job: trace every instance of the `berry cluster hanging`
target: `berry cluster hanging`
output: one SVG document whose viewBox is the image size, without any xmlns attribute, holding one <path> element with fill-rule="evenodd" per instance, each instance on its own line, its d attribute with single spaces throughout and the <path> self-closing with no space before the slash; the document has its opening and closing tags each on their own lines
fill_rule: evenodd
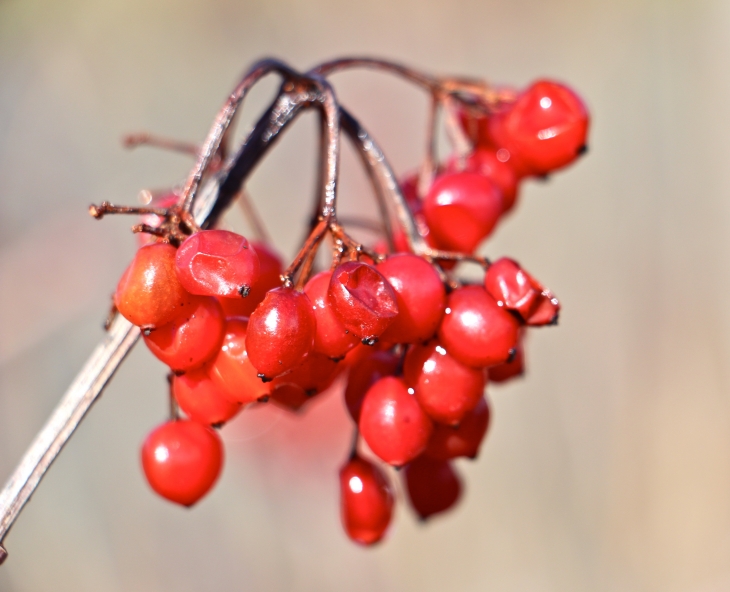
<svg viewBox="0 0 730 592">
<path fill-rule="evenodd" d="M 149 207 L 91 206 L 92 216 L 126 212 L 143 216 L 134 229 L 148 237 L 123 275 L 113 296 L 116 311 L 141 329 L 148 349 L 170 368 L 171 418 L 151 432 L 142 446 L 142 466 L 151 488 L 168 500 L 190 507 L 211 489 L 223 468 L 223 444 L 216 430 L 249 405 L 274 403 L 295 411 L 337 383 L 355 427 L 354 443 L 340 472 L 342 522 L 349 538 L 368 545 L 381 540 L 391 520 L 395 500 L 393 488 L 381 462 L 400 469 L 410 504 L 422 519 L 451 508 L 461 495 L 461 481 L 452 463 L 457 457 L 476 458 L 489 424 L 490 411 L 484 392 L 488 381 L 500 382 L 523 374 L 522 340 L 526 327 L 556 324 L 560 306 L 554 295 L 515 261 L 506 257 L 492 262 L 474 253 L 516 203 L 521 179 L 542 177 L 573 162 L 585 150 L 589 116 L 581 99 L 569 87 L 544 79 L 520 91 L 494 87 L 479 81 L 432 77 L 386 61 L 348 58 L 323 64 L 303 74 L 271 59 L 255 65 L 236 88 L 219 115 L 185 186 L 155 198 Z M 213 227 L 218 217 L 236 196 L 251 206 L 241 188 L 247 176 L 283 128 L 307 107 L 322 113 L 322 184 L 311 232 L 292 263 L 286 268 L 272 244 Z M 432 96 L 428 151 L 419 172 L 398 182 L 377 144 L 337 100 L 327 78 L 336 71 L 357 66 L 390 71 L 426 89 Z M 341 134 L 358 146 L 379 201 L 384 240 L 372 246 L 354 241 L 336 215 L 337 173 Z M 228 129 L 249 87 L 273 70 L 284 78 L 279 95 L 234 156 L 229 156 Z M 200 185 L 218 179 L 218 198 L 201 228 L 194 215 Z M 434 146 L 439 112 L 454 149 L 452 156 L 438 163 Z M 453 269 L 461 261 L 483 266 L 484 282 L 465 285 Z M 328 240 L 333 254 L 330 269 L 316 270 L 315 253 Z M 136 143 L 171 144 L 147 136 Z"/>
</svg>

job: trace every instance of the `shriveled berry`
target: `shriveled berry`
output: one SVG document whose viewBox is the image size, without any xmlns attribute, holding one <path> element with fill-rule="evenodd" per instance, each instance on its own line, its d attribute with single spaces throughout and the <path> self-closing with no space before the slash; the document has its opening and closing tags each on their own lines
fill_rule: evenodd
<svg viewBox="0 0 730 592">
<path fill-rule="evenodd" d="M 145 343 L 155 356 L 176 371 L 185 371 L 200 366 L 215 355 L 221 344 L 224 327 L 224 319 L 222 309 L 214 297 L 195 297 L 193 305 L 185 307 L 185 312 L 172 321 L 153 330 L 144 336 Z"/>
<path fill-rule="evenodd" d="M 182 310 L 191 297 L 178 280 L 175 268 L 176 249 L 167 243 L 157 243 L 140 247 L 130 265 L 121 277 L 114 296 L 115 305 L 121 314 L 132 323 L 143 328 L 154 328 L 172 321 Z"/>
<path fill-rule="evenodd" d="M 525 272 L 516 261 L 508 258 L 502 258 L 492 263 L 485 276 L 485 287 L 487 291 L 494 299 L 498 305 L 517 312 L 523 319 L 527 319 L 538 304 L 542 288 L 536 288 L 533 284 L 532 278 Z"/>
<path fill-rule="evenodd" d="M 246 349 L 246 336 L 248 324 L 248 319 L 244 317 L 229 317 L 226 321 L 222 344 L 216 356 L 211 362 L 208 368 L 209 375 L 211 379 L 223 395 L 233 402 L 245 404 L 253 402 L 269 395 L 271 390 L 271 384 L 262 382 L 258 376 L 258 372 L 254 367 L 248 357 Z"/>
<path fill-rule="evenodd" d="M 207 368 L 203 367 L 173 378 L 173 394 L 179 406 L 191 420 L 208 425 L 221 425 L 236 415 L 241 410 L 241 405 L 228 399 L 209 377 Z"/>
<path fill-rule="evenodd" d="M 378 338 L 393 321 L 399 312 L 395 292 L 383 275 L 372 266 L 356 261 L 349 261 L 338 266 L 332 274 L 328 291 L 330 305 L 346 329 L 362 340 L 373 341 Z"/>
<path fill-rule="evenodd" d="M 436 424 L 424 454 L 438 460 L 448 460 L 459 457 L 476 458 L 490 422 L 490 409 L 486 398 L 482 397 L 474 409 L 464 415 L 458 426 L 449 426 L 441 424 Z"/>
<path fill-rule="evenodd" d="M 212 487 L 218 478 L 223 462 L 223 445 L 218 435 L 211 429 L 197 422 L 182 420 L 168 421 L 154 429 L 146 438 L 141 451 L 141 459 L 146 478 L 153 490 L 161 496 L 173 502 L 186 506 L 191 506 L 204 496 Z"/>
<path fill-rule="evenodd" d="M 323 271 L 310 278 L 303 290 L 312 303 L 316 322 L 316 331 L 314 340 L 313 351 L 332 358 L 341 358 L 360 342 L 359 338 L 347 330 L 335 313 L 329 302 L 328 293 L 332 271 Z"/>
<path fill-rule="evenodd" d="M 481 399 L 486 385 L 486 374 L 484 370 L 464 365 L 453 357 L 437 342 L 433 340 L 430 344 L 412 346 L 405 357 L 404 376 L 406 383 L 414 389 L 416 398 L 423 409 L 435 422 L 450 425 L 458 425 L 465 415 L 475 407 Z"/>
<path fill-rule="evenodd" d="M 193 294 L 233 298 L 247 297 L 259 274 L 259 261 L 258 256 L 245 237 L 227 230 L 214 229 L 200 231 L 187 238 L 178 249 L 176 257 L 176 266 L 178 277 L 185 288 Z"/>
<path fill-rule="evenodd" d="M 394 497 L 392 489 L 384 472 L 374 464 L 356 455 L 340 469 L 341 517 L 344 528 L 349 538 L 364 545 L 371 545 L 381 540 L 387 530 L 393 513 Z"/>
<path fill-rule="evenodd" d="M 246 339 L 246 347 L 250 361 L 264 379 L 271 379 L 299 365 L 311 350 L 316 329 L 316 322 L 311 302 L 306 295 L 291 288 L 282 287 L 269 291 L 264 300 L 250 317 Z"/>
<path fill-rule="evenodd" d="M 350 415 L 356 423 L 359 421 L 362 402 L 369 388 L 382 377 L 394 375 L 400 364 L 400 357 L 389 351 L 378 351 L 367 348 L 367 355 L 353 364 L 349 372 L 345 394 L 345 402 Z"/>
<path fill-rule="evenodd" d="M 402 466 L 417 457 L 424 450 L 433 429 L 433 423 L 417 402 L 412 391 L 401 378 L 384 377 L 373 384 L 367 392 L 362 404 L 359 423 L 360 432 L 370 448 L 377 456 L 387 463 L 396 466 Z"/>
<path fill-rule="evenodd" d="M 440 342 L 449 354 L 465 365 L 480 368 L 487 367 L 504 362 L 514 355 L 519 335 L 519 321 L 503 308 L 480 286 L 473 286 L 460 287 L 447 297 L 447 307 L 438 333 Z"/>
<path fill-rule="evenodd" d="M 436 178 L 424 201 L 424 215 L 435 244 L 441 248 L 467 253 L 473 252 L 480 242 L 490 234 L 499 220 L 503 207 L 501 192 L 492 181 L 478 173 L 464 171 L 443 174 Z"/>
<path fill-rule="evenodd" d="M 444 311 L 446 298 L 445 288 L 438 274 L 432 265 L 419 256 L 404 253 L 391 256 L 377 267 L 395 291 L 398 309 L 398 314 L 382 335 L 383 340 L 395 343 L 414 343 L 427 340 L 435 334 Z"/>
<path fill-rule="evenodd" d="M 421 519 L 425 520 L 436 514 L 446 511 L 455 505 L 460 497 L 462 486 L 459 478 L 451 464 L 447 461 L 440 461 L 422 455 L 409 464 L 404 470 L 408 496 L 412 506 Z"/>
</svg>

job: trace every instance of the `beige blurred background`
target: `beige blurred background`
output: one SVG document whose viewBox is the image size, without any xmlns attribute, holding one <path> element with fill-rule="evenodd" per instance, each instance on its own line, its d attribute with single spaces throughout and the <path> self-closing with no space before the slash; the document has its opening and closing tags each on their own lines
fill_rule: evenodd
<svg viewBox="0 0 730 592">
<path fill-rule="evenodd" d="M 402 591 L 658 591 L 709 592 L 730 590 L 730 176 L 730 4 L 722 0 L 515 0 L 338 2 L 325 0 L 256 2 L 171 0 L 0 0 L 0 480 L 4 480 L 98 340 L 114 283 L 135 249 L 129 219 L 90 220 L 85 209 L 92 200 L 134 203 L 140 188 L 173 185 L 189 170 L 186 158 L 151 150 L 125 152 L 118 143 L 122 133 L 144 129 L 198 143 L 242 70 L 259 56 L 276 55 L 301 68 L 341 54 L 371 54 L 390 57 L 439 73 L 458 73 L 521 86 L 542 75 L 568 81 L 586 98 L 594 117 L 588 157 L 545 183 L 525 184 L 518 214 L 505 221 L 484 249 L 490 256 L 511 255 L 549 285 L 564 302 L 560 327 L 535 331 L 528 344 L 529 375 L 521 382 L 490 390 L 495 420 L 478 462 L 458 464 L 467 488 L 459 509 L 422 527 L 402 503 L 387 541 L 375 549 L 362 549 L 348 542 L 339 525 L 336 472 L 346 453 L 351 429 L 338 396 L 322 399 L 300 420 L 272 410 L 244 413 L 223 431 L 228 457 L 224 474 L 214 492 L 190 512 L 171 506 L 149 492 L 138 466 L 138 446 L 166 412 L 164 368 L 141 348 L 134 351 L 49 474 L 6 541 L 11 557 L 0 570 L 0 591 Z M 358 71 L 333 79 L 340 97 L 378 139 L 400 173 L 414 168 L 422 154 L 427 101 L 421 93 L 387 76 Z M 248 185 L 282 251 L 290 255 L 299 239 L 314 184 L 315 119 L 308 115 L 289 131 Z M 367 213 L 371 197 L 351 153 L 343 160 L 342 207 Z M 251 97 L 244 119 L 252 120 L 275 88 L 271 81 Z"/>
</svg>

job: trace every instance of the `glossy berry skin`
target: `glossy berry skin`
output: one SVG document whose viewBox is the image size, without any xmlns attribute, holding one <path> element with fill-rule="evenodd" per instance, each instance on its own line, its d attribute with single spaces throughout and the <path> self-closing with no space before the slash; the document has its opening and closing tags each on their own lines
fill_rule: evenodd
<svg viewBox="0 0 730 592">
<path fill-rule="evenodd" d="M 178 420 L 167 422 L 159 426 L 148 435 L 142 447 L 141 458 L 145 475 L 152 489 L 161 496 L 173 502 L 186 506 L 192 506 L 210 490 L 218 478 L 223 462 L 223 445 L 215 431 L 201 424 L 191 421 Z"/>
<path fill-rule="evenodd" d="M 370 545 L 376 543 L 382 539 L 390 523 L 393 511 L 394 497 L 392 489 L 384 472 L 371 462 L 357 456 L 348 461 L 340 470 L 341 516 L 344 529 L 350 539 L 364 545 Z"/>
<path fill-rule="evenodd" d="M 424 454 L 429 457 L 437 460 L 448 460 L 459 457 L 476 458 L 490 422 L 490 409 L 486 398 L 482 397 L 474 409 L 465 414 L 458 426 L 448 426 L 440 424 L 436 424 Z"/>
<path fill-rule="evenodd" d="M 460 287 L 448 296 L 446 310 L 438 334 L 440 342 L 449 354 L 465 365 L 482 368 L 505 362 L 514 355 L 519 335 L 519 321 L 503 308 L 480 286 L 473 286 Z"/>
<path fill-rule="evenodd" d="M 422 408 L 435 422 L 452 426 L 460 423 L 465 415 L 475 407 L 483 397 L 484 389 L 486 385 L 486 374 L 484 370 L 464 365 L 448 354 L 438 342 L 434 341 L 428 344 L 412 346 L 406 355 L 403 370 L 406 383 L 415 390 L 415 396 Z"/>
<path fill-rule="evenodd" d="M 530 326 L 536 326 L 553 325 L 557 324 L 560 310 L 560 303 L 550 290 L 543 288 L 536 306 L 530 315 L 526 320 L 526 324 Z"/>
<path fill-rule="evenodd" d="M 434 242 L 439 248 L 467 253 L 472 253 L 479 243 L 491 233 L 498 221 L 502 212 L 503 206 L 501 193 L 495 184 L 486 177 L 477 173 L 464 171 L 443 174 L 436 178 L 424 201 L 424 215 Z"/>
<path fill-rule="evenodd" d="M 513 209 L 517 199 L 518 185 L 519 179 L 515 171 L 509 163 L 509 152 L 505 150 L 500 151 L 492 148 L 476 148 L 472 153 L 468 155 L 464 164 L 464 170 L 480 174 L 490 180 L 501 191 L 502 199 L 502 214 L 506 213 Z M 447 165 L 446 172 L 455 172 L 460 170 L 458 159 L 453 159 Z"/>
<path fill-rule="evenodd" d="M 509 151 L 514 159 L 514 165 L 524 174 L 545 175 L 574 161 L 585 150 L 589 120 L 588 112 L 582 100 L 567 86 L 548 80 L 540 80 L 528 87 L 506 111 L 489 119 L 489 133 L 496 145 Z"/>
<path fill-rule="evenodd" d="M 445 288 L 438 274 L 431 264 L 419 256 L 404 253 L 391 256 L 377 267 L 395 291 L 398 309 L 398 314 L 381 336 L 384 341 L 395 343 L 414 343 L 427 340 L 435 334 L 444 311 L 446 298 Z"/>
<path fill-rule="evenodd" d="M 244 317 L 229 317 L 226 321 L 221 345 L 216 356 L 208 366 L 208 372 L 211 379 L 221 393 L 232 402 L 244 404 L 250 403 L 270 395 L 271 383 L 263 383 L 257 375 L 258 373 L 250 361 L 246 349 L 246 336 L 248 324 L 248 319 Z"/>
<path fill-rule="evenodd" d="M 185 288 L 193 294 L 233 298 L 246 297 L 259 275 L 259 263 L 258 256 L 245 237 L 227 230 L 214 229 L 199 231 L 189 237 L 179 246 L 176 257 L 176 265 L 178 277 Z"/>
<path fill-rule="evenodd" d="M 281 281 L 280 277 L 283 271 L 283 264 L 279 255 L 266 243 L 252 241 L 251 246 L 257 254 L 259 262 L 259 277 L 252 285 L 247 298 L 221 298 L 220 301 L 226 316 L 250 316 L 255 309 L 264 299 L 268 291 L 281 286 Z"/>
<path fill-rule="evenodd" d="M 508 381 L 514 378 L 518 378 L 523 376 L 525 372 L 524 344 L 523 342 L 524 336 L 522 336 L 518 342 L 515 356 L 510 361 L 490 367 L 488 371 L 490 381 L 496 383 L 500 383 Z"/>
<path fill-rule="evenodd" d="M 156 243 L 141 247 L 119 281 L 114 297 L 114 302 L 120 314 L 132 323 L 143 328 L 154 328 L 172 321 L 181 311 L 185 304 L 190 302 L 191 297 L 178 280 L 175 268 L 176 249 L 167 243 Z"/>
<path fill-rule="evenodd" d="M 394 375 L 400 364 L 400 357 L 388 351 L 368 351 L 368 355 L 360 360 L 353 364 L 348 376 L 345 392 L 345 402 L 349 413 L 353 420 L 358 424 L 363 400 L 370 387 L 381 378 Z"/>
<path fill-rule="evenodd" d="M 207 425 L 221 425 L 236 415 L 241 410 L 241 405 L 230 400 L 221 392 L 209 377 L 206 367 L 175 376 L 172 384 L 173 394 L 181 410 L 192 420 Z"/>
<path fill-rule="evenodd" d="M 306 295 L 291 288 L 280 287 L 268 292 L 264 300 L 251 315 L 247 331 L 246 344 L 249 359 L 259 374 L 263 374 L 266 379 L 271 379 L 293 368 L 302 362 L 311 350 L 316 329 L 316 322 L 311 302 Z"/>
<path fill-rule="evenodd" d="M 453 507 L 460 498 L 462 488 L 460 479 L 449 462 L 436 460 L 425 456 L 421 456 L 408 465 L 404 470 L 406 487 L 411 504 L 421 520 L 425 520 L 436 514 L 443 512 Z"/>
<path fill-rule="evenodd" d="M 524 319 L 528 318 L 536 307 L 540 298 L 542 288 L 536 288 L 533 284 L 532 278 L 524 271 L 516 261 L 508 258 L 501 258 L 493 263 L 486 272 L 484 285 L 487 291 L 494 299 L 499 306 L 515 311 Z"/>
<path fill-rule="evenodd" d="M 373 384 L 367 392 L 363 401 L 359 421 L 360 433 L 372 451 L 385 462 L 394 466 L 402 466 L 414 459 L 424 451 L 433 429 L 433 423 L 420 406 L 412 392 L 401 378 L 389 377 L 382 378 Z"/>
<path fill-rule="evenodd" d="M 356 261 L 349 261 L 338 266 L 332 273 L 328 291 L 329 302 L 335 313 L 346 329 L 362 340 L 374 342 L 394 320 L 398 313 L 398 306 L 395 292 L 383 275 L 372 266 Z"/>
<path fill-rule="evenodd" d="M 313 351 L 335 359 L 341 358 L 359 343 L 360 339 L 355 335 L 347 330 L 335 313 L 329 302 L 328 293 L 332 271 L 323 271 L 310 278 L 303 290 L 312 303 L 316 322 L 316 331 L 314 340 Z"/>
<path fill-rule="evenodd" d="M 223 337 L 224 319 L 222 309 L 214 297 L 196 297 L 194 305 L 185 308 L 185 312 L 170 322 L 151 331 L 143 340 L 155 356 L 175 371 L 186 371 L 200 366 L 215 355 L 219 348 Z"/>
</svg>

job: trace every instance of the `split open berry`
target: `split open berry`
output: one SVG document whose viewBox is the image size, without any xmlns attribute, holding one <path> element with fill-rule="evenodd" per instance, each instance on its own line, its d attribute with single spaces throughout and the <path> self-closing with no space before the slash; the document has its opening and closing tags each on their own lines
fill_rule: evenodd
<svg viewBox="0 0 730 592">
<path fill-rule="evenodd" d="M 323 271 L 310 278 L 303 290 L 312 303 L 316 322 L 316 331 L 314 340 L 313 351 L 335 359 L 341 358 L 361 341 L 357 336 L 348 331 L 335 313 L 329 302 L 328 293 L 332 271 Z"/>
<path fill-rule="evenodd" d="M 378 351 L 367 348 L 367 355 L 353 364 L 349 373 L 344 398 L 348 410 L 355 423 L 359 422 L 360 412 L 365 395 L 371 386 L 383 377 L 394 375 L 400 364 L 401 357 L 389 351 Z"/>
<path fill-rule="evenodd" d="M 185 308 L 185 312 L 170 322 L 150 331 L 144 338 L 146 344 L 153 354 L 175 371 L 185 371 L 200 366 L 215 355 L 221 344 L 224 328 L 224 319 L 222 309 L 214 297 L 194 297 L 194 304 Z"/>
<path fill-rule="evenodd" d="M 478 173 L 464 171 L 440 175 L 434 182 L 424 201 L 424 215 L 434 241 L 439 248 L 467 253 L 472 253 L 479 243 L 491 233 L 498 221 L 503 209 L 502 195 L 497 186 L 486 177 Z"/>
<path fill-rule="evenodd" d="M 407 353 L 404 364 L 404 377 L 407 384 L 415 390 L 415 396 L 424 411 L 436 422 L 449 425 L 458 425 L 466 414 L 474 408 L 482 398 L 486 382 L 485 370 L 464 365 L 449 354 L 436 340 L 428 344 L 412 346 Z"/>
<path fill-rule="evenodd" d="M 519 321 L 501 306 L 480 286 L 473 286 L 460 287 L 448 296 L 446 311 L 439 330 L 439 340 L 448 353 L 465 365 L 481 368 L 505 362 L 515 355 L 517 342 L 519 335 Z"/>
<path fill-rule="evenodd" d="M 172 388 L 175 399 L 182 410 L 191 420 L 208 425 L 221 425 L 236 415 L 241 410 L 241 404 L 234 402 L 227 398 L 210 378 L 206 366 L 173 378 Z"/>
<path fill-rule="evenodd" d="M 381 336 L 384 341 L 395 343 L 415 343 L 427 340 L 435 334 L 444 311 L 446 297 L 445 288 L 438 274 L 431 264 L 419 256 L 404 253 L 391 256 L 376 267 L 392 287 L 396 295 L 398 314 Z"/>
<path fill-rule="evenodd" d="M 358 456 L 354 456 L 340 469 L 341 517 L 344 528 L 349 538 L 364 545 L 371 545 L 381 540 L 390 524 L 394 503 L 393 491 L 384 472 L 374 464 Z"/>
<path fill-rule="evenodd" d="M 264 300 L 251 315 L 247 331 L 246 344 L 249 359 L 262 378 L 269 380 L 292 369 L 303 361 L 312 349 L 316 327 L 316 321 L 310 300 L 304 293 L 290 288 L 281 287 L 268 292 Z"/>
<path fill-rule="evenodd" d="M 394 466 L 402 466 L 414 459 L 425 449 L 433 428 L 433 423 L 414 397 L 413 392 L 400 377 L 384 377 L 373 384 L 367 392 L 363 401 L 359 421 L 360 432 L 372 451 L 385 462 Z"/>
<path fill-rule="evenodd" d="M 460 498 L 462 488 L 460 479 L 451 464 L 447 461 L 439 461 L 426 456 L 422 456 L 407 465 L 404 471 L 406 485 L 409 501 L 421 520 L 425 520 L 436 514 L 444 512 L 454 506 Z"/>
<path fill-rule="evenodd" d="M 534 309 L 526 320 L 526 324 L 530 326 L 541 326 L 557 324 L 560 310 L 560 304 L 558 300 L 549 289 L 542 287 L 536 280 L 532 279 L 533 285 L 538 286 L 541 290 L 538 301 Z"/>
<path fill-rule="evenodd" d="M 372 266 L 356 261 L 349 261 L 338 266 L 332 274 L 328 291 L 330 305 L 346 329 L 362 340 L 373 343 L 394 320 L 398 313 L 398 306 L 395 292 L 383 275 Z"/>
<path fill-rule="evenodd" d="M 474 409 L 465 414 L 458 426 L 449 426 L 441 424 L 436 424 L 424 454 L 438 460 L 448 460 L 459 457 L 476 458 L 481 444 L 488 429 L 490 418 L 490 409 L 486 398 L 482 397 Z"/>
<path fill-rule="evenodd" d="M 214 229 L 199 231 L 187 238 L 178 249 L 176 257 L 176 266 L 178 277 L 185 288 L 192 294 L 233 298 L 247 297 L 259 274 L 259 258 L 244 236 L 226 230 Z"/>
<path fill-rule="evenodd" d="M 148 435 L 142 447 L 141 456 L 144 473 L 152 489 L 161 496 L 173 502 L 186 506 L 191 506 L 204 496 L 214 485 L 220 473 L 223 462 L 223 445 L 215 431 L 197 422 L 182 420 L 168 421 L 159 426 Z"/>
<path fill-rule="evenodd" d="M 114 297 L 114 303 L 121 314 L 132 323 L 143 328 L 154 328 L 165 324 L 173 320 L 191 300 L 191 296 L 184 288 L 178 279 L 175 268 L 176 249 L 167 243 L 156 243 L 141 247 L 119 281 Z"/>
<path fill-rule="evenodd" d="M 585 150 L 589 120 L 587 109 L 581 99 L 568 86 L 549 80 L 541 80 L 534 83 L 519 96 L 509 109 L 489 119 L 489 133 L 498 146 L 510 152 L 519 170 L 525 174 L 544 175 L 570 164 Z"/>
<path fill-rule="evenodd" d="M 248 319 L 244 317 L 229 317 L 226 321 L 222 343 L 216 356 L 208 366 L 208 374 L 221 393 L 231 401 L 243 404 L 251 403 L 270 395 L 271 388 L 270 383 L 263 383 L 258 376 L 258 372 L 254 367 L 248 357 L 246 349 L 246 336 L 248 324 Z"/>
</svg>

